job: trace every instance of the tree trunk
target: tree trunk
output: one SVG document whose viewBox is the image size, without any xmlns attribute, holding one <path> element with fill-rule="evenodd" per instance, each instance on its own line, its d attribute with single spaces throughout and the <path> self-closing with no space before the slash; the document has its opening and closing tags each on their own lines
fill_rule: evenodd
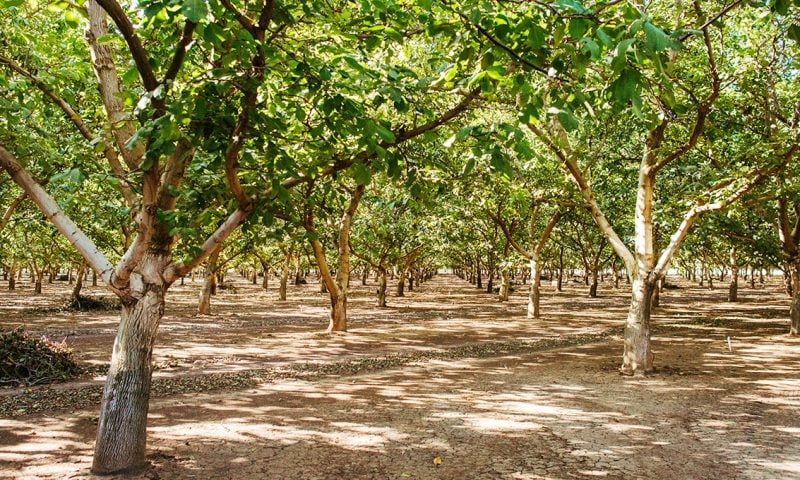
<svg viewBox="0 0 800 480">
<path fill-rule="evenodd" d="M 530 266 L 530 272 L 531 278 L 527 311 L 527 318 L 540 318 L 540 283 L 541 275 L 539 261 L 535 259 L 531 259 L 529 264 Z M 560 272 L 559 274 L 559 284 L 560 282 Z"/>
<path fill-rule="evenodd" d="M 207 261 L 203 284 L 201 290 L 198 307 L 198 314 L 203 315 L 209 315 L 211 312 L 211 298 L 215 290 L 216 282 L 217 265 L 220 249 L 218 248 L 210 255 Z"/>
<path fill-rule="evenodd" d="M 651 310 L 656 308 L 660 306 L 660 288 L 657 286 L 652 289 L 651 300 Z M 661 282 L 657 281 L 657 284 Z"/>
<path fill-rule="evenodd" d="M 75 302 L 79 302 L 80 297 L 80 293 L 82 289 L 83 285 L 83 281 L 82 277 L 87 267 L 86 261 L 83 261 L 79 268 L 79 273 L 78 280 L 72 292 L 72 297 Z"/>
<path fill-rule="evenodd" d="M 362 286 L 366 286 L 367 284 L 369 269 L 365 267 L 362 272 L 361 275 L 361 284 Z"/>
<path fill-rule="evenodd" d="M 146 429 L 152 369 L 151 364 L 153 347 L 159 324 L 164 312 L 166 287 L 159 273 L 164 263 L 162 258 L 149 254 L 142 260 L 139 271 L 143 272 L 144 296 L 132 304 L 124 305 L 103 394 L 92 468 L 92 473 L 105 474 L 134 470 L 145 466 Z"/>
<path fill-rule="evenodd" d="M 8 290 L 14 291 L 16 287 L 16 260 L 13 260 L 10 267 L 9 271 L 8 282 Z"/>
<path fill-rule="evenodd" d="M 559 264 L 557 280 L 556 291 L 561 292 L 562 291 L 563 281 L 564 261 L 563 256 L 564 252 L 564 248 L 565 247 L 561 246 L 559 252 Z"/>
<path fill-rule="evenodd" d="M 503 268 L 501 272 L 502 277 L 502 281 L 501 288 L 499 294 L 499 301 L 503 302 L 508 301 L 510 289 L 510 274 L 507 268 Z"/>
<path fill-rule="evenodd" d="M 387 283 L 387 274 L 385 268 L 381 268 L 379 271 L 379 284 L 378 293 L 377 306 L 381 308 L 387 307 L 386 299 Z"/>
<path fill-rule="evenodd" d="M 728 302 L 738 302 L 738 285 L 739 269 L 737 260 L 736 249 L 732 248 L 730 252 L 730 262 L 731 276 L 729 288 L 728 293 Z"/>
<path fill-rule="evenodd" d="M 590 274 L 591 272 L 591 282 L 589 292 L 589 297 L 593 298 L 597 298 L 598 282 L 598 273 L 596 268 L 592 268 Z"/>
<path fill-rule="evenodd" d="M 347 332 L 347 303 L 350 267 L 350 232 L 353 218 L 365 190 L 365 185 L 358 185 L 353 192 L 341 219 L 337 244 L 338 262 L 336 274 L 334 279 L 329 267 L 322 244 L 317 237 L 310 241 L 320 273 L 320 282 L 327 290 L 331 300 L 330 321 L 327 332 Z M 306 211 L 305 228 L 311 232 L 316 232 L 311 211 Z"/>
<path fill-rule="evenodd" d="M 413 270 L 407 275 L 408 285 L 408 291 L 411 292 L 414 290 L 415 273 Z"/>
<path fill-rule="evenodd" d="M 407 272 L 406 270 L 402 270 L 399 275 L 396 286 L 396 297 L 404 297 L 405 283 Z"/>
<path fill-rule="evenodd" d="M 279 301 L 286 301 L 287 297 L 287 290 L 290 272 L 291 260 L 291 255 L 287 252 L 285 256 L 284 262 L 282 266 L 280 282 L 279 289 Z"/>
<path fill-rule="evenodd" d="M 643 375 L 652 371 L 653 367 L 653 356 L 650 343 L 650 321 L 652 292 L 656 286 L 640 278 L 635 278 L 632 285 L 631 301 L 625 326 L 623 362 L 620 371 L 626 375 Z"/>
<path fill-rule="evenodd" d="M 32 276 L 34 281 L 34 295 L 41 295 L 42 291 L 44 271 L 37 267 L 39 266 L 34 266 L 31 271 Z"/>
<path fill-rule="evenodd" d="M 792 287 L 792 298 L 790 310 L 790 335 L 795 336 L 800 335 L 800 259 L 795 259 L 790 263 L 791 269 Z"/>
<path fill-rule="evenodd" d="M 330 315 L 330 322 L 327 330 L 329 333 L 334 332 L 343 332 L 347 331 L 347 304 L 345 298 L 341 295 L 336 294 L 331 296 L 332 297 Z"/>
</svg>

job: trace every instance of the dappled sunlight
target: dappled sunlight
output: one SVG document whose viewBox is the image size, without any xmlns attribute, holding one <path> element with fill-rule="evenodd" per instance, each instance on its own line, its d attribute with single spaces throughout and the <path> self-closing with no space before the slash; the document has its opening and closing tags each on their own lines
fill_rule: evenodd
<svg viewBox="0 0 800 480">
<path fill-rule="evenodd" d="M 275 286 L 266 291 L 233 277 L 212 301 L 213 316 L 194 316 L 198 283 L 174 288 L 154 356 L 163 364 L 153 375 L 161 382 L 173 378 L 294 366 L 310 372 L 343 360 L 370 360 L 377 356 L 408 355 L 400 366 L 369 368 L 359 375 L 333 368 L 309 380 L 281 377 L 231 391 L 158 397 L 152 400 L 149 431 L 149 460 L 162 478 L 245 478 L 500 478 L 523 479 L 599 478 L 696 478 L 696 471 L 713 471 L 726 478 L 791 478 L 799 468 L 792 448 L 800 439 L 799 341 L 782 333 L 785 302 L 766 291 L 745 291 L 743 304 L 709 303 L 709 291 L 688 287 L 664 292 L 654 319 L 655 374 L 642 379 L 619 376 L 619 338 L 561 348 L 503 353 L 497 342 L 533 342 L 584 333 L 598 333 L 623 322 L 629 293 L 602 289 L 600 298 L 589 299 L 582 285 L 568 285 L 561 294 L 544 289 L 541 320 L 525 318 L 526 290 L 519 287 L 507 304 L 450 276 L 440 276 L 400 298 L 390 297 L 389 309 L 375 308 L 373 286 L 353 285 L 349 333 L 336 335 L 321 333 L 327 323 L 326 299 L 313 283 L 290 287 L 288 302 L 277 302 Z M 84 476 L 91 461 L 96 409 L 55 417 L 24 417 L 0 422 L 0 467 L 14 478 L 64 478 Z M 111 313 L 85 317 L 63 314 L 25 318 L 32 331 L 63 333 L 86 361 L 107 362 L 117 318 Z M 436 357 L 427 354 L 471 344 L 481 356 Z"/>
</svg>

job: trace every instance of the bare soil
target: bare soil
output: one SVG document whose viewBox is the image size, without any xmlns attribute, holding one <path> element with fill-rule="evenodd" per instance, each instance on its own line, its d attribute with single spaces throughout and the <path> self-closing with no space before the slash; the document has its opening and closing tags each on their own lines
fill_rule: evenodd
<svg viewBox="0 0 800 480">
<path fill-rule="evenodd" d="M 148 434 L 149 467 L 131 478 L 144 479 L 567 479 L 571 478 L 640 479 L 800 479 L 800 339 L 788 337 L 788 300 L 776 281 L 761 289 L 740 288 L 740 303 L 725 302 L 726 288 L 705 289 L 672 279 L 680 288 L 664 291 L 653 322 L 657 372 L 642 379 L 618 375 L 622 345 L 619 333 L 627 305 L 628 292 L 602 285 L 599 298 L 587 298 L 585 286 L 571 283 L 560 294 L 545 286 L 541 320 L 525 319 L 525 286 L 519 286 L 508 304 L 452 276 L 440 275 L 401 298 L 389 297 L 389 309 L 374 308 L 375 285 L 352 285 L 349 333 L 326 336 L 327 300 L 315 284 L 291 286 L 287 303 L 277 301 L 277 281 L 267 291 L 233 275 L 213 301 L 214 316 L 195 316 L 199 285 L 191 282 L 173 287 L 155 353 L 156 371 Z M 64 384 L 26 388 L 0 388 L 0 479 L 88 479 L 102 376 L 88 376 Z M 0 329 L 24 325 L 27 330 L 59 340 L 66 338 L 80 360 L 100 373 L 109 359 L 118 316 L 113 310 L 82 313 L 59 311 L 70 289 L 65 281 L 46 285 L 44 295 L 32 296 L 32 285 L 22 281 L 17 291 L 0 290 Z M 103 295 L 100 287 L 86 289 L 85 294 Z"/>
</svg>

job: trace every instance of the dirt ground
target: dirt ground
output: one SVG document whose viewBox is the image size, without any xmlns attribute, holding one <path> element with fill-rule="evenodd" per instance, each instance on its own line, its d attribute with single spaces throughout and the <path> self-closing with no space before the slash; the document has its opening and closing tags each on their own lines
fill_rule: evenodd
<svg viewBox="0 0 800 480">
<path fill-rule="evenodd" d="M 195 316 L 198 284 L 172 287 L 156 350 L 156 371 L 148 434 L 149 467 L 133 478 L 144 479 L 567 479 L 571 478 L 640 479 L 800 479 L 800 339 L 788 337 L 788 302 L 777 281 L 766 288 L 741 288 L 739 304 L 725 302 L 725 288 L 703 289 L 672 279 L 680 288 L 666 290 L 654 318 L 654 347 L 657 373 L 642 379 L 618 375 L 622 345 L 618 334 L 626 309 L 627 292 L 602 285 L 599 298 L 586 298 L 586 287 L 572 283 L 560 294 L 545 286 L 541 320 L 525 319 L 525 287 L 521 285 L 506 304 L 450 275 L 440 275 L 401 298 L 389 297 L 389 309 L 374 308 L 374 285 L 352 285 L 349 333 L 326 336 L 326 300 L 313 284 L 290 287 L 288 302 L 277 302 L 277 281 L 266 292 L 233 275 L 213 301 L 214 316 Z M 102 377 L 87 377 L 61 385 L 0 390 L 0 479 L 88 479 Z M 109 360 L 117 318 L 115 312 L 69 313 L 55 309 L 69 290 L 65 282 L 56 282 L 35 298 L 26 282 L 16 292 L 0 291 L 0 329 L 22 325 L 34 333 L 69 342 L 81 361 L 102 367 Z"/>
</svg>

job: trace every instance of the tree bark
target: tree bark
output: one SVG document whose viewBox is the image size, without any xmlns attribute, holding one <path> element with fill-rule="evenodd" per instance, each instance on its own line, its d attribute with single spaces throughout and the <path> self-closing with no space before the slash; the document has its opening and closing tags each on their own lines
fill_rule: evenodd
<svg viewBox="0 0 800 480">
<path fill-rule="evenodd" d="M 540 294 L 541 272 L 540 264 L 538 259 L 531 258 L 529 262 L 531 279 L 530 284 L 527 311 L 527 318 L 540 318 Z"/>
<path fill-rule="evenodd" d="M 284 262 L 282 266 L 280 282 L 279 289 L 279 301 L 286 301 L 287 297 L 287 289 L 289 277 L 291 261 L 292 255 L 287 251 L 283 253 L 285 254 Z"/>
<path fill-rule="evenodd" d="M 406 276 L 406 272 L 407 271 L 403 270 L 398 277 L 397 283 L 396 286 L 396 296 L 399 297 L 404 297 L 405 284 Z"/>
<path fill-rule="evenodd" d="M 795 259 L 791 264 L 791 276 L 793 284 L 792 295 L 790 310 L 790 335 L 795 336 L 800 335 L 800 259 Z"/>
<path fill-rule="evenodd" d="M 563 284 L 564 260 L 564 249 L 563 244 L 559 250 L 559 265 L 557 278 L 556 291 L 558 292 L 562 292 Z"/>
<path fill-rule="evenodd" d="M 330 271 L 322 244 L 318 238 L 311 240 L 312 249 L 320 272 L 320 280 L 327 290 L 331 300 L 330 321 L 327 332 L 347 332 L 347 299 L 350 265 L 350 246 L 349 239 L 352 220 L 365 190 L 365 185 L 358 185 L 354 190 L 340 220 L 337 247 L 339 257 L 335 280 Z M 305 227 L 309 232 L 316 232 L 311 211 L 308 210 L 304 219 Z"/>
<path fill-rule="evenodd" d="M 207 261 L 203 284 L 201 290 L 198 306 L 198 314 L 203 315 L 209 315 L 211 312 L 211 298 L 215 291 L 216 283 L 217 266 L 220 250 L 218 247 L 209 257 Z"/>
<path fill-rule="evenodd" d="M 143 467 L 145 463 L 146 430 L 152 370 L 152 353 L 158 327 L 164 312 L 165 298 L 167 287 L 160 275 L 167 260 L 166 256 L 149 253 L 142 260 L 137 270 L 142 274 L 143 295 L 140 299 L 124 305 L 103 394 L 92 469 L 92 473 L 105 474 L 130 471 Z"/>
<path fill-rule="evenodd" d="M 503 302 L 508 301 L 510 289 L 510 274 L 507 268 L 503 268 L 501 272 L 502 278 L 502 282 L 499 294 L 499 301 Z"/>
<path fill-rule="evenodd" d="M 633 282 L 631 300 L 625 326 L 623 362 L 620 371 L 626 375 L 643 375 L 653 370 L 653 357 L 650 344 L 650 320 L 652 291 L 655 285 L 640 278 L 635 278 Z"/>
<path fill-rule="evenodd" d="M 381 308 L 387 307 L 386 297 L 387 285 L 387 273 L 385 268 L 379 268 L 379 286 L 378 291 L 377 306 Z"/>
<path fill-rule="evenodd" d="M 598 282 L 598 272 L 596 267 L 592 267 L 590 272 L 591 276 L 591 282 L 589 290 L 589 298 L 597 298 Z"/>
<path fill-rule="evenodd" d="M 735 247 L 731 248 L 730 255 L 730 263 L 731 275 L 729 288 L 728 293 L 728 302 L 738 302 L 738 285 L 739 269 L 737 260 L 737 256 Z"/>
<path fill-rule="evenodd" d="M 79 268 L 79 272 L 78 279 L 73 289 L 72 294 L 73 301 L 78 302 L 80 301 L 80 293 L 82 289 L 83 285 L 83 276 L 87 266 L 85 259 L 81 264 Z"/>
</svg>

